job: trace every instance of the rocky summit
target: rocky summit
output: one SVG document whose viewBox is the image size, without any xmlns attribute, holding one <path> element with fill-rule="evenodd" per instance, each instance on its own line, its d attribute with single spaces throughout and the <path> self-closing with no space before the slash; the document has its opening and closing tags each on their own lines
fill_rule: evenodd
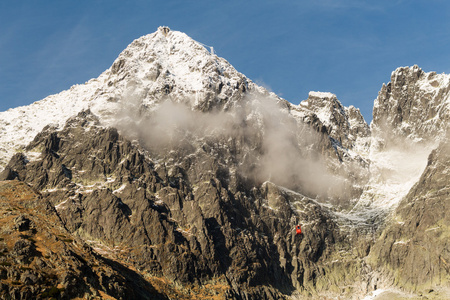
<svg viewBox="0 0 450 300">
<path fill-rule="evenodd" d="M 0 284 L 0 298 L 8 299 L 365 299 L 379 297 L 423 299 L 442 299 L 450 297 L 449 206 L 449 163 L 450 75 L 423 72 L 418 66 L 400 68 L 394 71 L 388 84 L 383 84 L 374 105 L 373 122 L 368 125 L 357 108 L 343 106 L 334 93 L 310 92 L 308 99 L 294 105 L 252 82 L 228 63 L 183 33 L 160 27 L 157 31 L 132 42 L 105 72 L 95 79 L 29 105 L 0 113 Z"/>
</svg>

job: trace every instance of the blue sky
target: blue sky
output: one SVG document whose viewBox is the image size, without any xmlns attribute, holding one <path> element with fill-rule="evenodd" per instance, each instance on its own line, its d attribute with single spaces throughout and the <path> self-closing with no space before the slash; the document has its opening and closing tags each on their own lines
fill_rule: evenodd
<svg viewBox="0 0 450 300">
<path fill-rule="evenodd" d="M 22 0 L 18 1 L 1 1 L 0 7 L 0 111 L 31 103 L 96 77 L 110 66 L 119 53 L 136 38 L 153 32 L 162 25 L 184 32 L 196 40 L 214 47 L 216 54 L 228 60 L 237 70 L 291 102 L 296 104 L 306 99 L 310 90 L 335 93 L 345 106 L 353 105 L 360 108 L 367 121 L 371 120 L 373 102 L 382 84 L 389 81 L 391 72 L 401 66 L 419 65 L 423 70 L 450 74 L 450 1 L 446 0 L 312 0 L 256 0 L 236 1 L 191 0 L 157 1 L 131 0 L 127 1 L 105 0 L 52 0 L 42 1 Z"/>
</svg>

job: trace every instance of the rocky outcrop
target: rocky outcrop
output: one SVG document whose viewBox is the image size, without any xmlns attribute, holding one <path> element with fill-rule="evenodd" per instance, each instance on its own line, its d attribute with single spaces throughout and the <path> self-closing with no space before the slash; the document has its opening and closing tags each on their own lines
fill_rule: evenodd
<svg viewBox="0 0 450 300">
<path fill-rule="evenodd" d="M 372 128 L 373 134 L 380 137 L 384 143 L 399 144 L 417 142 L 426 143 L 434 140 L 445 133 L 450 122 L 450 104 L 449 100 L 450 82 L 450 77 L 445 74 L 437 74 L 433 72 L 426 73 L 417 66 L 399 68 L 392 73 L 391 80 L 387 85 L 383 85 L 374 104 Z"/>
<path fill-rule="evenodd" d="M 371 134 L 370 129 L 358 109 L 352 106 L 344 107 L 334 94 L 319 92 L 310 92 L 308 99 L 303 101 L 298 106 L 291 106 L 291 114 L 298 119 L 300 124 L 307 124 L 302 126 L 306 132 L 314 131 L 314 134 L 303 134 L 313 138 L 309 145 L 300 143 L 302 149 L 311 149 L 313 153 L 320 153 L 325 160 L 328 170 L 338 178 L 339 184 L 332 188 L 323 199 L 337 208 L 349 208 L 352 204 L 350 200 L 359 198 L 369 178 L 369 161 L 366 157 L 370 147 Z M 330 179 L 329 188 L 333 185 Z"/>
<path fill-rule="evenodd" d="M 353 149 L 358 139 L 370 137 L 370 131 L 369 127 L 358 109 L 352 106 L 348 107 L 344 107 L 334 94 L 318 92 L 310 92 L 308 99 L 300 103 L 300 108 L 306 108 L 315 114 L 325 126 L 328 136 L 335 142 L 336 142 L 346 149 Z"/>
<path fill-rule="evenodd" d="M 0 186 L 1 212 L 3 216 L 0 222 L 1 227 L 0 236 L 0 298 L 5 299 L 72 299 L 77 297 L 96 296 L 103 298 L 108 296 L 117 299 L 168 299 L 164 295 L 159 293 L 150 282 L 146 281 L 142 276 L 125 265 L 108 259 L 96 253 L 91 247 L 62 228 L 58 215 L 50 203 L 41 195 L 23 182 L 15 181 L 1 181 Z"/>
</svg>

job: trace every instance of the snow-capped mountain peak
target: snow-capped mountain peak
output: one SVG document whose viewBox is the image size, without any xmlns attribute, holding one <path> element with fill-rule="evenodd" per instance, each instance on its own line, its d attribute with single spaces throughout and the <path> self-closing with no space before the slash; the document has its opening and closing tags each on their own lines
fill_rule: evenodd
<svg viewBox="0 0 450 300">
<path fill-rule="evenodd" d="M 193 107 L 203 110 L 208 110 L 216 106 L 224 106 L 237 90 L 243 91 L 257 88 L 254 84 L 242 74 L 238 72 L 224 59 L 210 52 L 200 43 L 192 39 L 182 32 L 172 31 L 166 27 L 160 27 L 156 32 L 142 37 L 132 42 L 116 59 L 108 73 L 108 82 L 111 91 L 120 91 L 123 95 L 115 95 L 116 99 L 124 96 L 126 92 L 138 95 L 144 105 L 149 105 L 160 100 L 162 95 L 169 95 L 173 101 L 186 103 Z M 258 87 L 261 92 L 264 90 Z"/>
<path fill-rule="evenodd" d="M 240 73 L 225 60 L 210 52 L 201 44 L 181 32 L 171 30 L 167 27 L 160 27 L 157 31 L 134 40 L 118 57 L 111 66 L 97 78 L 90 80 L 84 84 L 74 85 L 68 90 L 47 97 L 30 105 L 16 108 L 0 113 L 0 170 L 2 170 L 13 153 L 28 144 L 48 123 L 60 128 L 68 118 L 77 114 L 82 110 L 89 109 L 99 117 L 103 125 L 112 125 L 120 112 L 126 109 L 138 112 L 144 108 L 148 108 L 164 99 L 186 104 L 193 109 L 207 111 L 216 108 L 228 108 L 241 99 L 244 92 L 251 92 L 264 95 L 269 95 L 268 91 L 257 85 Z M 277 98 L 273 93 L 272 97 Z"/>
</svg>

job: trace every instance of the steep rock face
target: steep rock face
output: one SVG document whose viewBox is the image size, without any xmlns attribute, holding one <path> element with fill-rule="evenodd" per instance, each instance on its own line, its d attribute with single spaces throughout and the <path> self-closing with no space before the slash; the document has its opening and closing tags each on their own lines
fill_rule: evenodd
<svg viewBox="0 0 450 300">
<path fill-rule="evenodd" d="M 369 151 L 371 134 L 368 124 L 366 123 L 359 110 L 352 106 L 348 107 L 343 106 L 334 94 L 318 92 L 310 92 L 307 100 L 303 101 L 297 106 L 291 106 L 291 113 L 302 122 L 307 124 L 317 132 L 316 137 L 312 144 L 314 150 L 322 154 L 326 159 L 329 170 L 338 176 L 345 182 L 341 184 L 339 190 L 329 194 L 328 196 L 336 207 L 349 207 L 351 199 L 356 199 L 362 194 L 362 188 L 367 182 L 369 178 L 369 162 L 367 155 Z"/>
<path fill-rule="evenodd" d="M 146 140 L 143 136 L 151 132 L 151 145 L 156 145 L 155 138 L 161 139 L 160 131 L 153 131 L 146 128 L 155 124 L 147 120 L 168 119 L 166 114 L 155 115 L 155 111 L 166 103 L 173 103 L 183 105 L 193 111 L 219 113 L 218 120 L 226 112 L 242 116 L 233 125 L 232 131 L 243 124 L 249 123 L 260 131 L 252 130 L 245 135 L 246 140 L 254 139 L 257 143 L 250 146 L 258 149 L 259 154 L 247 157 L 248 162 L 244 166 L 254 170 L 253 164 L 257 165 L 263 151 L 267 157 L 280 157 L 288 153 L 289 161 L 297 161 L 295 154 L 301 153 L 302 161 L 316 161 L 328 156 L 326 172 L 330 172 L 339 177 L 341 183 L 330 189 L 317 188 L 307 194 L 313 198 L 318 194 L 318 190 L 325 190 L 325 194 L 337 194 L 336 198 L 347 198 L 347 195 L 340 195 L 345 190 L 356 197 L 360 192 L 362 185 L 367 176 L 367 162 L 355 153 L 349 153 L 348 149 L 356 140 L 355 134 L 366 135 L 357 128 L 365 125 L 354 126 L 348 113 L 343 117 L 334 113 L 339 121 L 332 126 L 325 126 L 311 111 L 294 122 L 289 114 L 273 114 L 272 118 L 284 118 L 279 121 L 262 121 L 260 112 L 255 113 L 257 106 L 247 104 L 253 101 L 278 103 L 278 107 L 269 105 L 265 110 L 284 110 L 294 112 L 299 111 L 284 100 L 256 85 L 243 75 L 235 70 L 227 61 L 210 53 L 201 45 L 184 34 L 167 28 L 160 28 L 154 33 L 137 39 L 121 53 L 112 66 L 97 78 L 56 95 L 50 96 L 27 107 L 23 107 L 0 113 L 0 124 L 2 128 L 0 132 L 0 170 L 5 167 L 9 159 L 17 149 L 21 149 L 31 141 L 32 137 L 49 123 L 60 131 L 66 119 L 80 111 L 88 108 L 97 115 L 102 126 L 114 126 L 124 133 L 131 139 Z M 267 165 L 284 166 L 272 176 L 273 171 L 261 170 L 265 177 L 262 181 L 278 178 L 278 183 L 306 193 L 305 186 L 314 186 L 309 182 L 304 182 L 294 187 L 291 183 L 298 175 L 296 171 L 288 175 L 288 180 L 283 180 L 286 160 L 269 160 L 262 169 L 267 169 Z M 268 135 L 265 129 L 273 125 L 284 126 L 278 138 L 274 138 L 278 133 L 272 129 Z M 185 110 L 178 112 L 178 119 L 183 119 L 186 114 L 198 117 Z M 337 124 L 344 125 L 349 122 L 353 126 L 347 126 L 344 131 L 337 132 Z M 205 124 L 196 125 L 193 118 L 187 129 L 194 127 L 203 128 Z M 295 163 L 295 170 L 306 169 L 303 163 Z M 316 173 L 322 172 L 321 167 L 313 165 L 309 169 L 314 169 Z M 295 147 L 294 151 L 282 151 L 285 146 L 289 148 Z M 294 132 L 297 136 L 292 138 L 288 131 Z M 346 179 L 348 173 L 352 174 L 350 181 Z M 253 139 L 252 133 L 262 138 Z M 164 130 L 174 124 L 165 124 Z M 344 160 L 350 162 L 346 165 L 340 164 Z M 279 144 L 278 149 L 269 145 Z M 176 124 L 180 127 L 186 124 Z M 355 172 L 355 168 L 362 171 Z"/>
<path fill-rule="evenodd" d="M 269 182 L 259 185 L 250 178 L 244 178 L 238 171 L 235 176 L 228 146 L 218 144 L 216 140 L 206 141 L 203 146 L 184 157 L 174 149 L 156 165 L 147 151 L 123 138 L 115 129 L 99 127 L 97 118 L 87 111 L 68 121 L 62 131 L 55 131 L 50 127 L 40 133 L 23 154 L 16 154 L 1 176 L 23 180 L 42 191 L 44 197 L 52 203 L 66 229 L 75 236 L 91 244 L 98 252 L 133 265 L 137 269 L 152 276 L 160 276 L 182 284 L 204 284 L 213 280 L 226 286 L 225 297 L 283 298 L 298 289 L 310 293 L 326 291 L 332 286 L 351 284 L 353 279 L 337 271 L 335 281 L 321 278 L 322 273 L 341 269 L 341 263 L 327 265 L 326 261 L 341 249 L 335 246 L 342 239 L 331 215 L 313 200 L 290 190 L 284 190 Z M 303 224 L 306 236 L 296 236 L 292 226 L 298 223 Z M 239 147 L 236 152 L 245 151 Z M 228 165 L 221 161 L 229 161 Z"/>
<path fill-rule="evenodd" d="M 381 143 L 401 143 L 406 138 L 411 142 L 429 142 L 430 140 L 443 135 L 447 129 L 450 122 L 450 79 L 449 75 L 432 72 L 426 73 L 416 65 L 412 67 L 407 67 L 399 68 L 392 73 L 390 82 L 382 87 L 374 104 L 372 128 L 374 136 L 379 136 L 385 141 Z"/>
<path fill-rule="evenodd" d="M 317 92 L 310 92 L 308 99 L 300 103 L 300 107 L 306 108 L 316 114 L 317 116 L 326 127 L 327 133 L 331 138 L 345 148 L 349 149 L 353 149 L 358 139 L 370 137 L 370 131 L 369 127 L 362 116 L 359 110 L 352 106 L 348 107 L 344 107 L 334 94 Z"/>
<path fill-rule="evenodd" d="M 428 155 L 435 148 L 448 130 L 449 118 L 449 76 L 445 74 L 438 75 L 434 72 L 426 73 L 416 66 L 399 68 L 392 73 L 391 80 L 387 85 L 383 85 L 374 104 L 373 119 L 371 126 L 370 150 L 366 156 L 370 164 L 370 177 L 361 196 L 356 202 L 355 209 L 364 219 L 369 219 L 371 224 L 375 223 L 379 226 L 383 226 L 385 217 L 394 210 L 422 175 L 427 164 Z"/>
<path fill-rule="evenodd" d="M 450 219 L 448 212 L 450 205 L 449 173 L 450 165 L 450 143 L 448 137 L 442 141 L 439 147 L 430 154 L 426 168 L 420 179 L 398 206 L 391 221 L 374 246 L 370 254 L 370 259 L 375 266 L 384 268 L 393 278 L 396 284 L 411 291 L 419 291 L 423 292 L 441 286 L 448 286 L 450 282 L 450 266 L 449 237 Z"/>
<path fill-rule="evenodd" d="M 370 249 L 368 260 L 372 268 L 379 270 L 390 282 L 383 285 L 394 285 L 408 291 L 434 299 L 448 298 L 448 268 L 443 261 L 448 261 L 448 219 L 445 214 L 448 204 L 448 138 L 445 137 L 448 132 L 448 75 L 423 72 L 419 67 L 400 68 L 392 73 L 391 82 L 383 86 L 375 102 L 373 115 L 371 145 L 369 155 L 371 177 L 363 193 L 353 209 L 362 217 L 356 221 L 372 224 L 372 229 L 382 228 L 381 235 L 375 234 L 376 242 Z"/>
</svg>

